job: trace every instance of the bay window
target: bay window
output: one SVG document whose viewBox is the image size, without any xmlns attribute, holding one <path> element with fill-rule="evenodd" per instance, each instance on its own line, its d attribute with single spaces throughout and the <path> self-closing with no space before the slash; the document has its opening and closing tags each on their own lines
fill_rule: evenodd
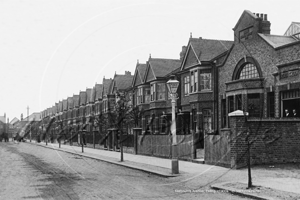
<svg viewBox="0 0 300 200">
<path fill-rule="evenodd" d="M 187 95 L 189 94 L 190 82 L 190 78 L 191 77 L 188 76 L 184 77 L 184 94 Z"/>
<path fill-rule="evenodd" d="M 149 103 L 150 101 L 150 88 L 145 88 L 145 89 L 144 93 L 145 91 L 144 95 L 145 99 L 144 97 L 144 103 Z"/>
<path fill-rule="evenodd" d="M 165 83 L 157 83 L 157 100 L 165 100 L 165 94 L 166 96 L 165 91 Z"/>
<path fill-rule="evenodd" d="M 197 70 L 193 70 L 192 72 L 191 70 L 191 78 L 190 87 L 190 91 L 191 93 L 199 91 L 198 90 L 198 74 Z"/>
<path fill-rule="evenodd" d="M 206 71 L 200 73 L 200 90 L 211 90 L 211 73 L 209 72 L 204 72 Z"/>
<path fill-rule="evenodd" d="M 156 93 L 156 89 L 155 84 L 151 84 L 151 92 L 150 90 L 151 95 L 150 93 L 151 101 L 154 101 L 155 99 Z"/>
<path fill-rule="evenodd" d="M 138 88 L 137 95 L 137 105 L 138 105 L 142 103 L 143 103 L 143 88 Z"/>
</svg>

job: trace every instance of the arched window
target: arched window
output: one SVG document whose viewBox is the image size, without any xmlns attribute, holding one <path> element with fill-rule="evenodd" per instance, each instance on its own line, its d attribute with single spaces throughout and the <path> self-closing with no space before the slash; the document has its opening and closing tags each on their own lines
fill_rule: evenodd
<svg viewBox="0 0 300 200">
<path fill-rule="evenodd" d="M 246 63 L 242 68 L 237 78 L 238 79 L 245 79 L 258 78 L 259 76 L 259 74 L 256 66 L 252 63 Z"/>
</svg>

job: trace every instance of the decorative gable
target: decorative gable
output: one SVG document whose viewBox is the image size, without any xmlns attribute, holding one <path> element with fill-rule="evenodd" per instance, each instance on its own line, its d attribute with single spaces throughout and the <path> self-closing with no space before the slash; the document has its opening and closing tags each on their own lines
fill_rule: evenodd
<svg viewBox="0 0 300 200">
<path fill-rule="evenodd" d="M 266 34 L 270 34 L 270 28 L 271 24 L 267 19 L 267 15 L 265 14 L 253 13 L 249 12 L 251 11 L 245 10 L 239 19 L 237 23 L 233 29 L 234 31 L 234 40 L 236 43 L 245 41 L 246 40 L 254 38 L 258 35 L 258 33 Z"/>
<path fill-rule="evenodd" d="M 186 69 L 197 64 L 199 64 L 198 59 L 193 49 L 192 45 L 189 45 L 189 47 L 186 54 L 185 59 L 182 66 L 181 70 L 182 70 Z"/>
<path fill-rule="evenodd" d="M 146 74 L 145 73 L 146 77 L 145 82 L 149 82 L 156 79 L 152 68 L 150 64 L 150 62 L 147 67 Z"/>
<path fill-rule="evenodd" d="M 134 82 L 133 86 L 137 86 L 141 84 L 142 84 L 141 78 L 138 70 L 136 70 L 136 73 L 134 78 Z"/>
<path fill-rule="evenodd" d="M 63 111 L 67 110 L 68 108 L 68 104 L 67 99 L 64 99 L 63 102 Z"/>
</svg>

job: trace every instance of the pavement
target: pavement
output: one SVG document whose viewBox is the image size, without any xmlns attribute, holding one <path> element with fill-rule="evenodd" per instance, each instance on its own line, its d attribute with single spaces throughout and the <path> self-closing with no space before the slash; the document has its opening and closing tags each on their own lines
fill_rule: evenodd
<svg viewBox="0 0 300 200">
<path fill-rule="evenodd" d="M 82 153 L 82 147 L 75 145 L 71 146 L 67 144 L 60 147 L 58 143 L 48 143 L 47 146 L 45 142 L 38 143 L 34 141 L 30 142 L 27 140 L 28 143 L 41 146 L 46 148 L 50 148 L 54 150 L 66 152 L 89 158 L 90 158 L 118 165 L 145 172 L 167 178 L 174 177 L 178 177 L 186 175 L 192 175 L 197 174 L 197 176 L 207 172 L 220 173 L 226 173 L 229 169 L 223 167 L 179 160 L 179 174 L 171 174 L 171 160 L 169 159 L 148 156 L 138 155 L 127 153 L 123 153 L 123 162 L 120 161 L 121 156 L 120 152 L 111 151 L 84 147 Z M 300 181 L 298 178 L 282 177 L 277 177 L 275 173 L 272 177 L 265 178 L 267 177 L 256 178 L 255 184 L 270 190 L 266 195 L 260 191 L 256 191 L 256 192 L 243 189 L 237 189 L 236 185 L 240 186 L 242 185 L 246 185 L 246 180 L 240 183 L 236 181 L 230 182 L 224 182 L 212 184 L 210 188 L 217 190 L 222 190 L 234 194 L 257 199 L 282 199 L 274 190 L 278 192 L 285 197 L 292 193 L 289 199 L 300 199 Z"/>
</svg>

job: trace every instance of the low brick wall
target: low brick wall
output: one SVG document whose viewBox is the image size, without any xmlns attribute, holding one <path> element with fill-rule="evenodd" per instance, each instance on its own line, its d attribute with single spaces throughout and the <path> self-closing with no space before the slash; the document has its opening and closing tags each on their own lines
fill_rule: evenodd
<svg viewBox="0 0 300 200">
<path fill-rule="evenodd" d="M 230 119 L 231 134 L 230 137 L 230 142 L 231 168 L 238 168 L 246 166 L 247 160 L 247 137 L 251 145 L 251 164 L 268 164 L 285 163 L 300 162 L 300 120 L 296 119 L 251 119 L 245 120 L 245 118 L 240 116 L 235 116 Z"/>
</svg>

